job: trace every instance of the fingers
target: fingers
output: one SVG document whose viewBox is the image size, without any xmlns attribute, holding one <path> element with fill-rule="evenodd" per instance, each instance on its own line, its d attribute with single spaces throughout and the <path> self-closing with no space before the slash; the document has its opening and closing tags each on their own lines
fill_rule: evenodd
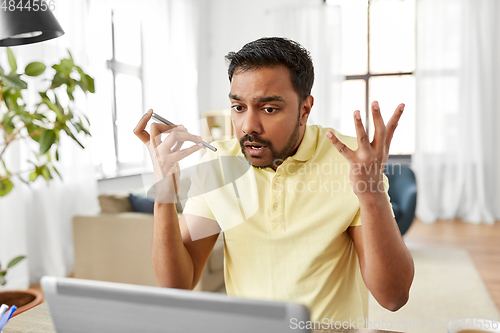
<svg viewBox="0 0 500 333">
<path fill-rule="evenodd" d="M 370 144 L 368 134 L 367 134 L 361 119 L 361 114 L 359 110 L 354 111 L 354 118 L 355 126 L 358 142 L 358 147 L 360 148 L 362 147 L 366 149 L 369 148 Z"/>
<path fill-rule="evenodd" d="M 174 153 L 172 153 L 172 157 L 176 160 L 180 160 L 186 157 L 203 148 L 203 144 L 199 143 L 188 148 L 181 150 L 178 151 Z"/>
<path fill-rule="evenodd" d="M 179 139 L 170 150 L 172 151 L 170 152 L 175 152 L 179 151 L 182 147 L 185 141 L 181 139 Z M 184 130 L 182 131 L 186 131 L 187 133 L 187 129 L 182 125 L 178 126 Z"/>
<path fill-rule="evenodd" d="M 183 144 L 184 144 L 184 141 L 177 141 L 171 149 L 172 152 L 176 152 L 180 150 L 181 149 Z"/>
<path fill-rule="evenodd" d="M 326 135 L 332 143 L 337 150 L 348 160 L 351 158 L 354 152 L 337 138 L 333 132 L 329 131 L 327 131 Z"/>
<path fill-rule="evenodd" d="M 386 127 L 383 120 L 381 113 L 380 108 L 378 101 L 374 101 L 371 106 L 372 110 L 372 114 L 373 118 L 375 131 L 374 134 L 374 139 L 376 146 L 383 145 L 379 147 L 383 147 L 386 137 Z"/>
<path fill-rule="evenodd" d="M 176 172 L 176 167 L 179 161 L 204 147 L 202 143 L 198 143 L 188 148 L 180 150 L 174 152 L 169 149 L 165 145 L 161 144 L 157 147 L 153 147 L 151 142 L 150 145 L 156 160 L 158 164 L 161 171 L 162 179 L 166 176 Z"/>
<path fill-rule="evenodd" d="M 398 106 L 395 111 L 391 118 L 387 124 L 386 129 L 386 135 L 385 142 L 386 150 L 388 153 L 393 136 L 405 106 L 403 103 L 399 105 Z"/>
<path fill-rule="evenodd" d="M 150 138 L 149 134 L 145 129 L 148 122 L 151 118 L 152 112 L 152 108 L 145 113 L 136 126 L 133 131 L 136 136 L 144 143 L 145 143 L 149 142 Z"/>
<path fill-rule="evenodd" d="M 152 123 L 150 129 L 151 134 L 146 136 L 142 132 L 148 133 L 144 129 L 151 116 L 151 109 L 146 116 L 147 121 L 141 120 L 134 133 L 139 133 L 143 142 L 147 144 L 153 163 L 155 174 L 155 178 L 159 179 L 163 179 L 167 176 L 176 173 L 176 166 L 180 160 L 188 156 L 201 149 L 203 146 L 201 143 L 202 137 L 188 133 L 185 127 L 181 125 L 168 125 L 160 123 Z M 195 145 L 183 150 L 180 149 L 185 141 L 190 141 L 195 143 Z M 162 134 L 169 133 L 169 134 L 162 142 Z"/>
<path fill-rule="evenodd" d="M 161 134 L 166 132 L 173 131 L 181 131 L 182 129 L 180 126 L 170 125 L 163 124 L 154 122 L 156 123 L 152 123 L 150 128 L 151 132 L 151 137 L 155 139 L 152 141 L 155 148 L 159 146 L 161 143 Z"/>
<path fill-rule="evenodd" d="M 154 150 L 154 154 L 157 160 L 159 160 L 165 170 L 170 170 L 173 165 L 185 157 L 204 147 L 201 143 L 202 139 L 201 137 L 188 133 L 184 126 L 180 125 L 176 127 L 162 124 L 158 124 L 157 128 L 151 127 L 151 135 L 153 139 L 150 144 L 152 149 Z M 195 145 L 186 149 L 180 150 L 181 147 L 185 141 L 190 141 L 195 143 Z M 162 143 L 161 138 L 161 133 L 170 133 Z M 154 133 L 159 133 L 158 135 L 153 137 Z M 166 132 L 164 130 L 170 127 Z"/>
<path fill-rule="evenodd" d="M 203 139 L 199 136 L 195 135 L 185 132 L 178 131 L 178 129 L 172 129 L 171 133 L 169 135 L 164 141 L 161 148 L 163 150 L 175 151 L 174 147 L 176 147 L 180 148 L 178 144 L 180 142 L 182 143 L 186 141 L 190 141 L 196 143 L 200 143 Z"/>
</svg>

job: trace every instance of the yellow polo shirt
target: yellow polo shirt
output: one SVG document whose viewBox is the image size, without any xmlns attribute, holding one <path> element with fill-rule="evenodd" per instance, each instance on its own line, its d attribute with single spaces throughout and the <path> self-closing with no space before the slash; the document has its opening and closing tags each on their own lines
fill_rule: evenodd
<svg viewBox="0 0 500 333">
<path fill-rule="evenodd" d="M 218 148 L 217 154 L 209 151 L 204 155 L 194 176 L 184 213 L 201 216 L 217 221 L 223 232 L 225 253 L 224 262 L 225 281 L 227 293 L 231 296 L 293 302 L 300 303 L 309 307 L 312 321 L 355 321 L 359 318 L 368 318 L 368 291 L 361 277 L 358 259 L 354 244 L 347 231 L 348 227 L 361 225 L 359 202 L 349 183 L 349 164 L 326 137 L 326 130 L 332 130 L 342 142 L 353 149 L 357 148 L 357 138 L 344 136 L 334 130 L 314 125 L 306 126 L 305 134 L 296 154 L 286 159 L 275 171 L 270 168 L 261 169 L 250 166 L 244 158 L 237 140 L 217 141 L 212 144 Z M 384 176 L 384 187 L 388 190 L 388 179 Z"/>
</svg>

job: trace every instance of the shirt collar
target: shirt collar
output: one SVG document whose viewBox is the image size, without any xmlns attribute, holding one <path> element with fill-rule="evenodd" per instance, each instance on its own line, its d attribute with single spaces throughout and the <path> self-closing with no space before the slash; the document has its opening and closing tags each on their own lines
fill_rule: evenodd
<svg viewBox="0 0 500 333">
<path fill-rule="evenodd" d="M 296 160 L 305 162 L 313 157 L 315 153 L 317 144 L 315 136 L 310 126 L 306 125 L 305 133 L 296 153 L 291 157 Z"/>
</svg>

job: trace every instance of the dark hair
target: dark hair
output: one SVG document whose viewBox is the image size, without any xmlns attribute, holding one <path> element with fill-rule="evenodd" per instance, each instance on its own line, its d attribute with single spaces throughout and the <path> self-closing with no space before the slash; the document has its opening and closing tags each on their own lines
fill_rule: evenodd
<svg viewBox="0 0 500 333">
<path fill-rule="evenodd" d="M 260 67 L 285 66 L 289 70 L 291 78 L 292 84 L 301 101 L 310 95 L 314 80 L 314 67 L 309 52 L 298 43 L 289 39 L 277 37 L 266 37 L 250 42 L 245 45 L 237 52 L 230 52 L 225 57 L 226 61 L 229 62 L 228 73 L 230 83 L 237 68 L 244 71 Z"/>
</svg>

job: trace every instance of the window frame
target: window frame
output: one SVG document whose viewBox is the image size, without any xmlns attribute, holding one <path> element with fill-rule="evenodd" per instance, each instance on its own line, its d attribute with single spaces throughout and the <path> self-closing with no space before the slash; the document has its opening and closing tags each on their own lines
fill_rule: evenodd
<svg viewBox="0 0 500 333">
<path fill-rule="evenodd" d="M 373 0 L 367 0 L 367 67 L 367 71 L 365 74 L 351 75 L 345 75 L 345 81 L 354 80 L 363 80 L 365 83 L 365 129 L 369 137 L 371 133 L 370 122 L 370 102 L 369 98 L 370 84 L 370 78 L 375 77 L 405 76 L 415 76 L 414 71 L 406 72 L 396 72 L 374 73 L 371 72 L 370 63 L 370 47 L 371 43 L 370 36 L 370 9 L 372 5 Z M 392 154 L 389 156 L 397 157 L 398 159 L 411 160 L 411 154 Z M 415 19 L 415 25 L 414 29 L 415 37 L 415 44 L 416 42 L 416 16 Z M 326 4 L 327 0 L 324 0 Z M 416 9 L 415 11 L 415 17 L 416 15 Z M 415 49 L 416 51 L 416 44 Z"/>
<path fill-rule="evenodd" d="M 142 22 L 139 22 L 140 31 L 141 65 L 134 65 L 121 62 L 116 59 L 115 20 L 115 10 L 111 7 L 111 27 L 112 49 L 112 57 L 106 61 L 106 68 L 111 71 L 112 77 L 112 98 L 111 113 L 112 117 L 113 131 L 114 147 L 115 161 L 116 165 L 114 174 L 104 174 L 101 169 L 102 179 L 107 179 L 138 174 L 142 163 L 126 163 L 120 162 L 119 150 L 118 129 L 117 122 L 119 110 L 117 108 L 116 83 L 116 79 L 119 74 L 135 76 L 140 80 L 142 89 L 141 94 L 141 106 L 144 111 L 144 90 L 143 67 L 143 63 L 144 55 Z"/>
</svg>

